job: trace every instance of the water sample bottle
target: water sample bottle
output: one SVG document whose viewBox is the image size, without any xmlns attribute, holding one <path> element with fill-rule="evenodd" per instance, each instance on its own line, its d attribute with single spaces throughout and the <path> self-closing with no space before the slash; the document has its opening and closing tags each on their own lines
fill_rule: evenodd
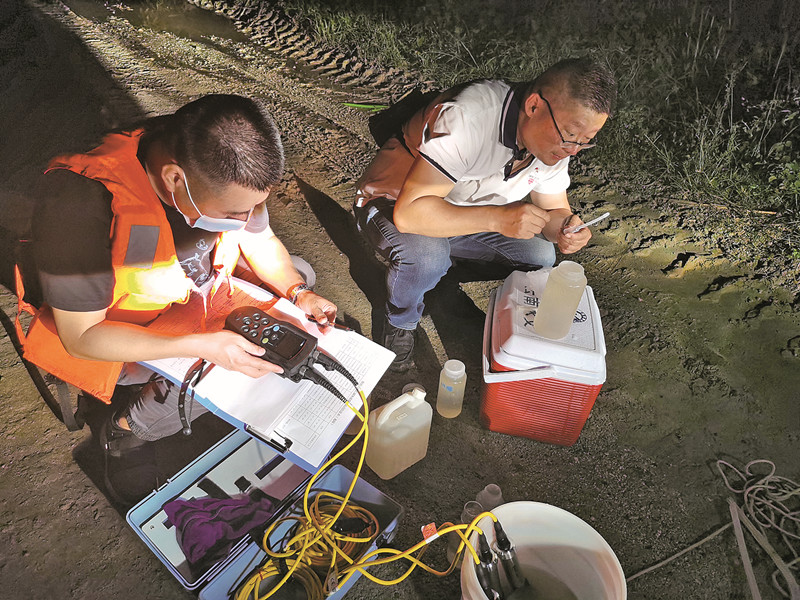
<svg viewBox="0 0 800 600">
<path fill-rule="evenodd" d="M 476 501 L 480 503 L 486 511 L 490 511 L 505 502 L 502 495 L 501 488 L 495 484 L 489 484 L 477 494 Z"/>
<path fill-rule="evenodd" d="M 462 512 L 460 521 L 464 524 L 469 524 L 479 515 L 484 511 L 483 505 L 476 501 L 469 501 L 464 506 Z M 452 562 L 453 558 L 462 539 L 455 531 L 449 534 L 447 550 L 446 550 L 448 562 Z M 461 559 L 459 560 L 458 567 L 460 568 Z"/>
<path fill-rule="evenodd" d="M 436 406 L 437 412 L 442 416 L 448 418 L 453 418 L 459 415 L 462 409 L 463 399 L 466 380 L 465 365 L 459 360 L 448 360 L 441 371 Z"/>
<path fill-rule="evenodd" d="M 574 319 L 578 304 L 583 294 L 587 281 L 582 266 L 572 261 L 563 261 L 550 272 L 542 297 L 534 318 L 534 331 L 540 336 L 552 339 L 562 339 L 568 334 Z"/>
</svg>

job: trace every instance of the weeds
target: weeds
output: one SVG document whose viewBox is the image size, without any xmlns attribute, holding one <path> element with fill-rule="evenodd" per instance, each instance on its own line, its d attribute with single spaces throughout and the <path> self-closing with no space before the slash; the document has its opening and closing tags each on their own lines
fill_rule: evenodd
<svg viewBox="0 0 800 600">
<path fill-rule="evenodd" d="M 721 3 L 697 0 L 654 0 L 645 7 L 621 0 L 556 2 L 549 0 L 411 0 L 394 4 L 374 0 L 284 0 L 280 4 L 330 44 L 357 52 L 365 60 L 412 69 L 442 87 L 480 77 L 500 77 L 512 80 L 529 80 L 559 58 L 588 54 L 609 63 L 619 78 L 620 106 L 602 133 L 600 146 L 581 160 L 601 166 L 606 172 L 637 181 L 659 180 L 667 196 L 725 205 L 736 211 L 753 209 L 776 212 L 785 223 L 800 221 L 800 87 L 797 80 L 798 38 L 790 27 L 800 20 L 800 5 L 790 0 L 765 0 L 757 5 L 738 0 Z"/>
</svg>

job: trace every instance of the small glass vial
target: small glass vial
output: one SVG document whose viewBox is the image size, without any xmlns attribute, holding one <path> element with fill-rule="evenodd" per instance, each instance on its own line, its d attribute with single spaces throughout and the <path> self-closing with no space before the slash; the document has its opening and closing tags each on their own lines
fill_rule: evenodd
<svg viewBox="0 0 800 600">
<path fill-rule="evenodd" d="M 459 415 L 462 409 L 463 399 L 466 380 L 465 366 L 463 362 L 459 360 L 448 360 L 441 371 L 436 406 L 437 412 L 442 416 L 446 418 L 453 418 Z"/>
<path fill-rule="evenodd" d="M 584 292 L 587 281 L 582 266 L 572 261 L 563 261 L 550 272 L 533 323 L 536 334 L 551 339 L 561 339 L 568 335 L 573 322 L 579 302 Z"/>
<path fill-rule="evenodd" d="M 464 506 L 460 520 L 462 524 L 469 524 L 479 515 L 484 512 L 484 508 L 478 501 L 469 501 Z M 453 532 L 449 534 L 448 543 L 446 551 L 448 562 L 452 562 L 453 559 L 462 539 L 457 533 Z M 457 565 L 460 569 L 461 563 L 460 558 Z"/>
</svg>

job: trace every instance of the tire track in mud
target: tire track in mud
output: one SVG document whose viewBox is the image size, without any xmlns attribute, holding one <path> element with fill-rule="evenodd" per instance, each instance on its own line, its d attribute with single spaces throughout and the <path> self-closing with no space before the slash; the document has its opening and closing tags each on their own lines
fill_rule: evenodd
<svg viewBox="0 0 800 600">
<path fill-rule="evenodd" d="M 703 380 L 703 387 L 713 386 L 721 390 L 723 394 L 730 395 L 734 389 L 720 376 L 717 367 L 696 360 L 694 353 L 680 343 L 679 324 L 684 317 L 675 305 L 675 300 L 667 295 L 644 287 L 636 281 L 629 270 L 619 266 L 619 259 L 611 257 L 592 261 L 585 265 L 587 272 L 604 313 L 603 324 L 609 348 L 635 347 L 642 353 L 655 354 L 669 352 L 677 356 L 682 367 L 695 378 Z M 613 282 L 613 290 L 608 283 L 595 282 Z"/>
<path fill-rule="evenodd" d="M 176 109 L 189 98 L 209 93 L 237 93 L 268 100 L 275 119 L 282 131 L 291 133 L 283 136 L 288 152 L 299 155 L 295 162 L 300 165 L 323 164 L 331 182 L 355 181 L 363 171 L 374 149 L 365 114 L 342 103 L 358 97 L 352 89 L 333 89 L 306 77 L 305 71 L 288 69 L 282 56 L 276 56 L 256 43 L 244 43 L 218 39 L 201 42 L 185 39 L 173 34 L 149 30 L 145 33 L 123 18 L 112 16 L 100 23 L 79 16 L 62 3 L 41 5 L 40 10 L 64 24 L 82 40 L 113 77 L 134 94 L 149 114 Z M 280 39 L 296 39 L 295 35 Z M 342 148 L 354 149 L 343 153 Z"/>
<path fill-rule="evenodd" d="M 334 87 L 341 86 L 355 93 L 364 94 L 367 98 L 384 102 L 393 100 L 420 84 L 418 76 L 393 67 L 381 68 L 367 64 L 357 56 L 345 54 L 337 49 L 326 47 L 311 39 L 305 30 L 276 7 L 271 6 L 269 2 L 250 0 L 231 1 L 186 0 L 201 8 L 214 11 L 231 19 L 238 29 L 255 41 L 281 54 L 286 58 L 299 63 L 312 72 L 325 78 Z M 429 90 L 432 82 L 423 82 L 422 87 Z"/>
<path fill-rule="evenodd" d="M 680 220 L 676 223 L 647 217 L 639 219 L 645 222 L 646 229 L 640 224 L 610 247 L 600 248 L 590 247 L 587 252 L 591 258 L 583 261 L 604 313 L 603 323 L 610 351 L 634 348 L 641 353 L 666 357 L 673 356 L 682 373 L 675 373 L 675 379 L 685 381 L 694 394 L 701 396 L 710 388 L 715 388 L 720 395 L 728 397 L 739 393 L 720 372 L 719 365 L 699 359 L 699 354 L 714 354 L 723 364 L 727 359 L 715 349 L 709 340 L 695 340 L 688 346 L 684 339 L 687 321 L 693 318 L 682 306 L 682 297 L 667 286 L 658 285 L 660 289 L 651 289 L 631 259 L 635 255 L 643 255 L 655 248 L 670 250 L 664 256 L 674 253 L 675 258 L 659 271 L 665 276 L 686 265 L 682 255 L 703 256 L 711 265 L 724 263 L 719 257 L 710 258 L 711 253 L 701 241 L 691 237 L 684 240 L 693 250 L 687 253 L 679 251 L 683 246 L 674 241 L 681 233 Z M 618 211 L 621 221 L 635 221 L 640 208 L 627 206 Z M 697 300 L 720 287 L 709 280 L 707 287 L 697 295 Z M 662 361 L 649 361 L 646 365 L 653 375 L 663 367 Z M 739 280 L 745 276 L 735 276 L 721 279 Z"/>
</svg>

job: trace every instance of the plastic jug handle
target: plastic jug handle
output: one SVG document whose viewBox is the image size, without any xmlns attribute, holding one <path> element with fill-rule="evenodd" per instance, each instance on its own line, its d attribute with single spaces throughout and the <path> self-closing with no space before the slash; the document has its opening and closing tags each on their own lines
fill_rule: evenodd
<svg viewBox="0 0 800 600">
<path fill-rule="evenodd" d="M 402 407 L 408 405 L 412 408 L 422 401 L 411 393 L 406 393 L 386 405 L 379 415 L 376 421 L 376 426 L 379 427 L 385 424 L 393 413 Z"/>
</svg>

